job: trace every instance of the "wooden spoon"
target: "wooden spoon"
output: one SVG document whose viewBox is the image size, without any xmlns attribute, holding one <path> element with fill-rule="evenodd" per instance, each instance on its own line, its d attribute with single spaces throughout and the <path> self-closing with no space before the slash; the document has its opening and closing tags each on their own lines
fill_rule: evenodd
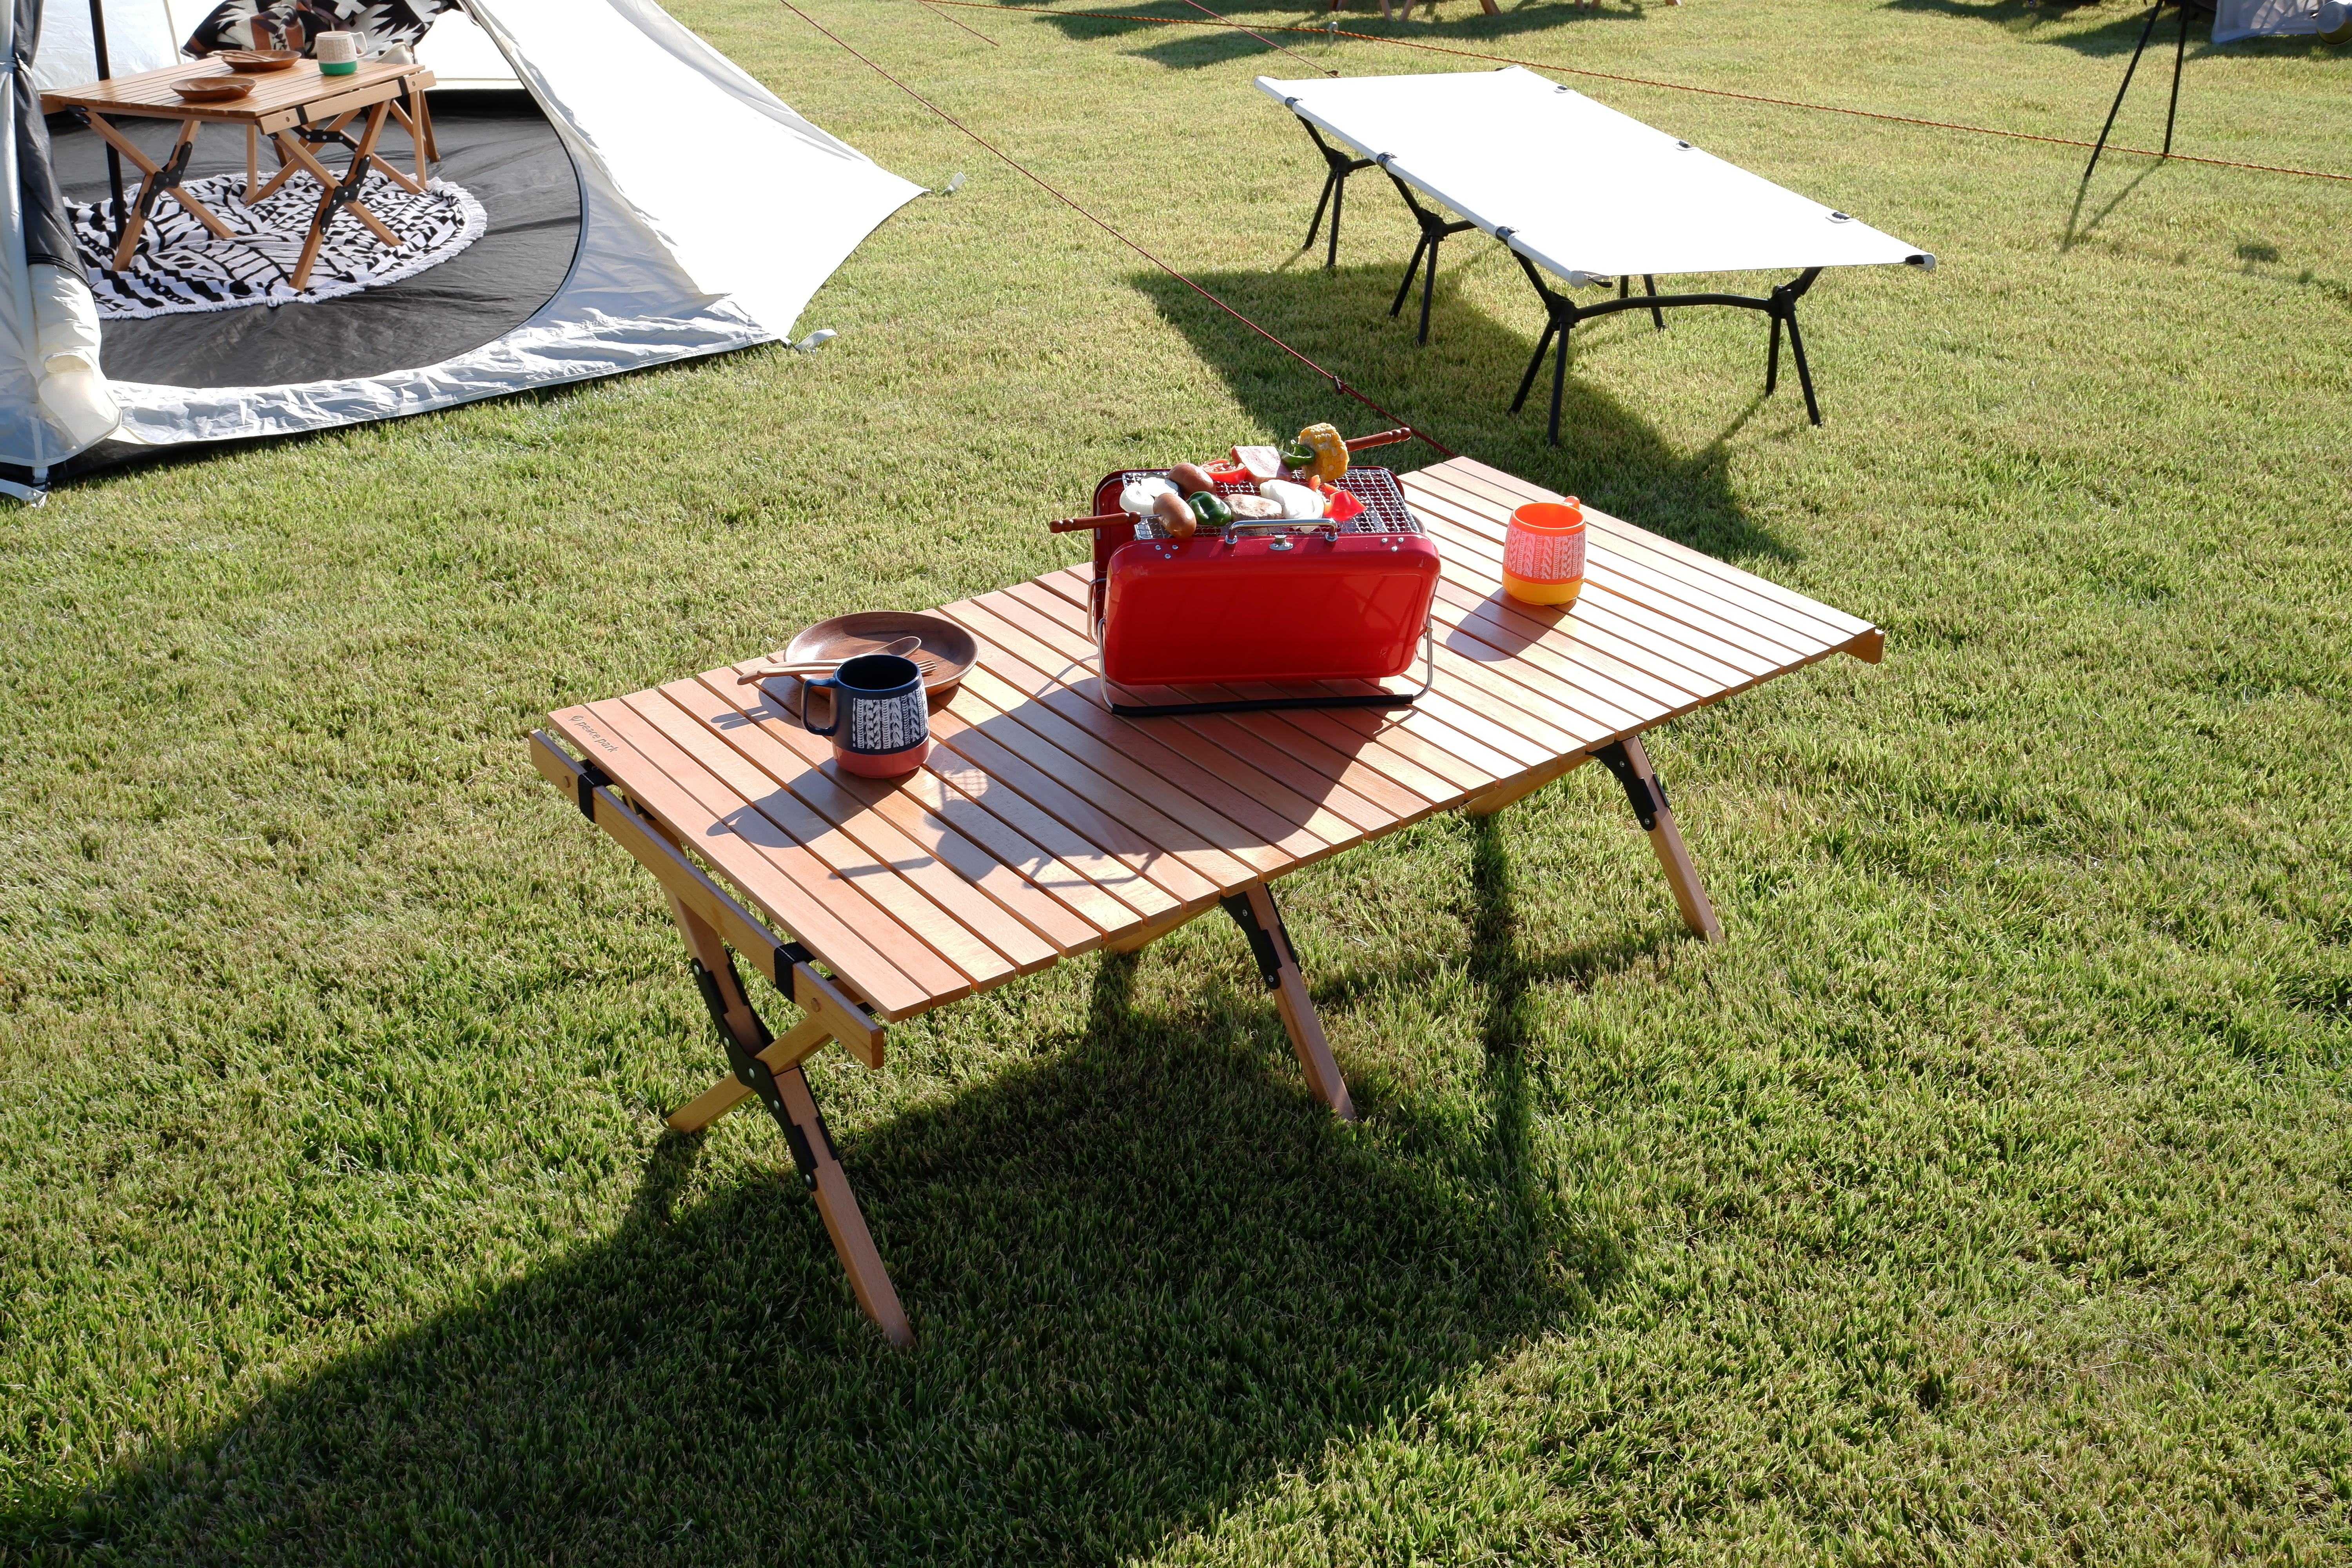
<svg viewBox="0 0 2352 1568">
<path fill-rule="evenodd" d="M 848 658 L 781 664 L 739 674 L 739 684 L 774 676 L 830 673 L 848 662 Z M 869 653 L 879 655 L 912 656 L 920 646 L 920 636 L 908 636 Z M 917 659 L 919 668 L 923 666 L 924 660 Z M 867 657 L 866 653 L 848 658 Z"/>
</svg>

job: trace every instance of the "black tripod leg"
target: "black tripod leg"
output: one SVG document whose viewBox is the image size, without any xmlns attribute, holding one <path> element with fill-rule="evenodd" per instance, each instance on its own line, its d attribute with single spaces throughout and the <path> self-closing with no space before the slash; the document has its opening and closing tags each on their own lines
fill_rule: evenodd
<svg viewBox="0 0 2352 1568">
<path fill-rule="evenodd" d="M 1336 268 L 1337 247 L 1339 242 L 1341 216 L 1343 211 L 1346 184 L 1345 176 L 1335 172 L 1330 228 L 1327 258 L 1327 269 Z"/>
<path fill-rule="evenodd" d="M 1318 236 L 1326 212 L 1330 203 L 1335 186 L 1340 182 L 1337 169 L 1327 171 L 1327 178 L 1310 225 L 1309 232 L 1302 246 L 1303 250 L 1311 249 Z"/>
<path fill-rule="evenodd" d="M 1559 439 L 1559 419 L 1563 398 L 1565 370 L 1569 353 L 1571 325 L 1560 327 L 1555 355 L 1549 432 L 1549 443 L 1557 447 Z"/>
<path fill-rule="evenodd" d="M 1515 415 L 1521 410 L 1554 335 L 1557 324 L 1549 320 L 1532 356 L 1509 411 Z"/>
<path fill-rule="evenodd" d="M 2129 85 L 2161 9 L 2162 0 L 2155 0 L 2107 117 L 2083 176 L 2084 184 L 2088 183 L 2103 151 Z"/>
<path fill-rule="evenodd" d="M 1665 326 L 1662 310 L 1654 304 L 1650 311 L 1653 317 L 1655 330 L 1663 331 Z M 1650 297 L 1655 298 L 1657 290 L 1654 275 L 1644 275 L 1646 291 Z"/>
<path fill-rule="evenodd" d="M 1792 301 L 1788 311 L 1787 321 L 1792 354 L 1796 365 L 1811 423 L 1818 426 L 1822 422 L 1793 303 Z"/>
<path fill-rule="evenodd" d="M 2168 159 L 2172 144 L 2179 87 L 2189 28 L 2189 6 L 2186 0 L 2177 0 L 2179 18 L 2175 68 L 2173 74 L 2162 156 Z"/>
<path fill-rule="evenodd" d="M 1777 309 L 1771 312 L 1771 328 L 1768 355 L 1768 370 L 1766 395 L 1770 396 L 1776 390 L 1780 350 L 1781 330 L 1781 317 Z"/>
<path fill-rule="evenodd" d="M 1424 271 L 1419 336 L 1419 344 L 1425 347 L 1428 341 L 1433 290 L 1437 266 L 1437 254 L 1440 237 L 1432 236 L 1427 242 L 1427 264 Z"/>
<path fill-rule="evenodd" d="M 1425 234 L 1417 244 L 1406 271 L 1401 279 L 1400 286 L 1392 300 L 1391 314 L 1392 318 L 1400 314 L 1402 308 L 1422 263 L 1424 252 L 1431 244 Z"/>
</svg>

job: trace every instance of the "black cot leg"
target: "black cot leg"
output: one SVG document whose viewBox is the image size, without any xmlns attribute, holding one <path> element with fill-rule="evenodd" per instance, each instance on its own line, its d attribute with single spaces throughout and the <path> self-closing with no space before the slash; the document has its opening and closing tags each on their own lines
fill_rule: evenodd
<svg viewBox="0 0 2352 1568">
<path fill-rule="evenodd" d="M 1787 321 L 1792 355 L 1795 363 L 1811 423 L 1817 426 L 1822 423 L 1811 377 L 1793 301 L 1788 308 Z"/>
<path fill-rule="evenodd" d="M 1565 372 L 1569 355 L 1570 326 L 1563 325 L 1559 331 L 1555 354 L 1549 427 L 1549 438 L 1551 445 L 1558 446 L 1559 439 L 1559 420 L 1563 398 Z"/>
<path fill-rule="evenodd" d="M 1326 213 L 1331 203 L 1335 189 L 1341 184 L 1341 177 L 1337 168 L 1328 171 L 1311 221 L 1309 231 L 1302 246 L 1302 250 L 1311 250 L 1318 236 Z M 1333 229 L 1334 243 L 1336 248 L 1337 221 L 1335 216 Z"/>
<path fill-rule="evenodd" d="M 2172 79 L 2162 157 L 2168 159 L 2172 143 L 2181 73 L 2185 57 L 2185 48 L 2189 29 L 2189 5 L 2186 0 L 2177 0 L 2179 17 L 2175 68 Z"/>
<path fill-rule="evenodd" d="M 1535 381 L 1536 376 L 1551 344 L 1557 326 L 1555 321 L 1548 321 L 1529 362 L 1509 411 L 1514 415 L 1520 412 Z"/>
<path fill-rule="evenodd" d="M 1420 346 L 1426 346 L 1429 337 L 1431 310 L 1434 279 L 1437 268 L 1437 253 L 1440 237 L 1432 235 L 1427 241 L 1427 262 L 1424 273 L 1418 340 Z"/>
<path fill-rule="evenodd" d="M 1769 311 L 1771 324 L 1768 354 L 1768 373 L 1765 392 L 1768 397 L 1776 391 L 1780 352 L 1782 320 L 1780 312 L 1776 309 Z"/>
<path fill-rule="evenodd" d="M 1662 309 L 1653 304 L 1650 310 L 1653 317 L 1655 330 L 1662 331 L 1666 328 Z M 1646 291 L 1649 297 L 1655 299 L 1658 292 L 1654 275 L 1644 275 Z"/>
<path fill-rule="evenodd" d="M 1336 268 L 1337 247 L 1339 242 L 1340 226 L 1346 186 L 1345 175 L 1335 173 L 1331 221 L 1327 257 L 1327 270 Z"/>
<path fill-rule="evenodd" d="M 1417 244 L 1391 304 L 1391 314 L 1392 318 L 1400 314 L 1402 308 L 1422 263 L 1425 252 L 1431 248 L 1430 239 L 1425 235 Z M 1423 342 L 1426 336 L 1424 318 Z"/>
<path fill-rule="evenodd" d="M 2115 99 L 2083 175 L 2083 184 L 2088 184 L 2119 111 L 2136 70 L 2159 15 L 2164 0 L 2153 0 L 2142 32 L 2131 57 Z"/>
</svg>

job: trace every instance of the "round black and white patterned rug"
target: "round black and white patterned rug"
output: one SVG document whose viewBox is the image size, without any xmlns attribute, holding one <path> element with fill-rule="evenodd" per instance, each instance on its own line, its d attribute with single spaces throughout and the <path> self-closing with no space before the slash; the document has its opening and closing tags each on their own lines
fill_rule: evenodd
<svg viewBox="0 0 2352 1568">
<path fill-rule="evenodd" d="M 128 268 L 118 272 L 106 266 L 112 250 L 102 204 L 68 204 L 101 320 L 205 312 L 326 300 L 415 275 L 458 253 L 482 235 L 488 224 L 481 205 L 462 186 L 436 179 L 417 196 L 372 170 L 361 200 L 405 243 L 396 248 L 386 247 L 348 210 L 338 211 L 329 227 L 306 288 L 297 291 L 290 283 L 321 188 L 308 173 L 298 173 L 270 196 L 249 207 L 240 199 L 246 184 L 242 172 L 187 181 L 184 187 L 230 227 L 231 238 L 217 238 L 168 193 L 158 199 Z"/>
</svg>

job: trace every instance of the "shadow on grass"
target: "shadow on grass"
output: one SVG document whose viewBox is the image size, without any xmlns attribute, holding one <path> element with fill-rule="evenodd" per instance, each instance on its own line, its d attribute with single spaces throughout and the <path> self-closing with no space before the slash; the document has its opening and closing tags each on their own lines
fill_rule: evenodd
<svg viewBox="0 0 2352 1568">
<path fill-rule="evenodd" d="M 1560 447 L 1549 446 L 1544 429 L 1549 364 L 1519 416 L 1507 411 L 1542 321 L 1530 295 L 1524 327 L 1507 326 L 1463 300 L 1457 285 L 1468 268 L 1508 265 L 1493 247 L 1448 246 L 1438 282 L 1429 346 L 1416 345 L 1418 285 L 1403 316 L 1389 317 L 1403 260 L 1323 270 L 1311 257 L 1295 267 L 1200 275 L 1199 284 L 1401 416 L 1422 424 L 1453 448 L 1727 560 L 1792 559 L 1792 550 L 1747 514 L 1730 484 L 1731 439 L 1762 410 L 1800 427 L 1805 416 L 1791 377 L 1774 401 L 1751 400 L 1696 451 L 1676 451 L 1649 425 L 1582 377 L 1578 368 L 1611 355 L 1653 352 L 1648 317 L 1631 311 L 1578 327 L 1563 405 Z M 1368 433 L 1380 418 L 1178 281 L 1153 270 L 1129 279 L 1189 340 L 1265 434 L 1287 436 L 1312 422 L 1333 420 L 1350 435 Z M 1381 448 L 1372 460 L 1408 469 L 1438 460 L 1431 448 L 1417 444 Z M 1743 359 L 1724 368 L 1726 375 L 1759 375 L 1759 364 Z M 1365 185 L 1359 197 L 1379 199 L 1384 193 Z M 1302 213 L 1312 210 L 1310 189 L 1302 195 Z"/>
<path fill-rule="evenodd" d="M 1500 41 L 1526 32 L 1551 32 L 1573 24 L 1644 20 L 1643 6 L 1581 7 L 1565 3 L 1521 4 L 1487 16 L 1470 0 L 1450 0 L 1451 17 L 1421 10 L 1416 20 L 1382 18 L 1377 12 L 1315 13 L 1304 31 L 1276 31 L 1281 26 L 1243 17 L 1231 24 L 1214 23 L 1180 0 L 1150 0 L 1143 5 L 1083 5 L 1083 9 L 1046 18 L 1074 42 L 1107 41 L 1142 32 L 1163 37 L 1161 41 L 1129 52 L 1176 70 L 1197 69 L 1246 58 L 1263 61 L 1268 73 L 1281 77 L 1285 65 L 1298 70 L 1324 70 L 1310 54 L 1303 62 L 1283 54 L 1283 47 L 1308 53 L 1328 18 L 1342 31 L 1374 37 L 1444 41 L 1451 45 Z M 1244 28 L 1255 30 L 1279 48 L 1248 36 Z M 1460 61 L 1453 68 L 1476 68 L 1474 61 Z M 1118 11 L 1118 16 L 1086 15 L 1089 11 Z"/>
<path fill-rule="evenodd" d="M 1101 960 L 1086 1026 L 1037 1063 L 846 1140 L 843 1151 L 922 1342 L 895 1352 L 855 1313 L 818 1218 L 796 1183 L 762 1177 L 697 1193 L 701 1138 L 664 1138 L 616 1231 L 383 1344 L 270 1392 L 237 1420 L 114 1472 L 100 1492 L 0 1523 L 32 1560 L 198 1563 L 415 1560 L 545 1562 L 1109 1560 L 1139 1552 L 1417 1405 L 1509 1342 L 1579 1319 L 1622 1268 L 1619 1238 L 1559 1219 L 1532 1174 L 1512 993 L 1503 997 L 1487 1116 L 1396 1110 L 1423 1132 L 1339 1126 L 1305 1092 L 1265 997 L 1209 982 L 1174 1019 L 1134 1007 L 1135 960 Z M 1482 931 L 1506 931 L 1507 888 L 1482 872 Z"/>
<path fill-rule="evenodd" d="M 2014 31 L 2021 21 L 2041 24 L 2020 34 L 2025 41 L 2063 47 L 2091 58 L 2127 57 L 2137 45 L 2147 20 L 2147 7 L 2140 3 L 2110 7 L 2093 0 L 2076 5 L 2063 0 L 2045 0 L 2043 6 L 2030 11 L 2018 0 L 1888 0 L 1885 9 L 1899 13 L 1929 14 L 1980 20 Z M 2191 63 L 2213 48 L 2209 41 L 2211 8 L 2191 2 L 2189 56 Z M 2179 25 L 2177 15 L 2161 16 L 2148 42 L 2150 63 L 2161 44 L 2168 76 Z M 2096 10 L 2101 25 L 2085 28 L 2064 28 L 2047 25 L 2075 21 L 2084 12 Z"/>
</svg>

